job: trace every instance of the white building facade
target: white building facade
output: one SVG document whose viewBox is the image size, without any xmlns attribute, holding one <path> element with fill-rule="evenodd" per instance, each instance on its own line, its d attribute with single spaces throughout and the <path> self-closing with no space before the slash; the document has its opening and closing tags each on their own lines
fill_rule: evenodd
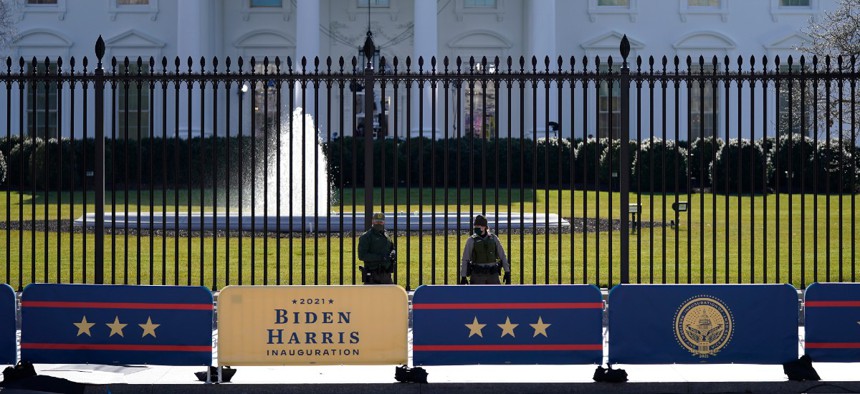
<svg viewBox="0 0 860 394">
<path fill-rule="evenodd" d="M 69 69 L 69 57 L 77 59 L 75 70 L 80 71 L 83 57 L 88 57 L 90 73 L 94 64 L 94 44 L 100 35 L 106 40 L 106 59 L 130 57 L 133 70 L 138 57 L 155 59 L 157 73 L 165 56 L 172 72 L 175 57 L 181 58 L 181 72 L 188 72 L 187 58 L 194 59 L 193 73 L 200 71 L 199 58 L 206 58 L 206 71 L 211 71 L 212 58 L 219 58 L 218 70 L 226 70 L 225 59 L 231 57 L 233 72 L 240 56 L 248 73 L 251 56 L 257 61 L 255 72 L 263 72 L 262 58 L 280 58 L 282 71 L 286 71 L 286 57 L 292 58 L 295 70 L 304 56 L 310 65 L 317 56 L 324 68 L 326 57 L 345 58 L 348 68 L 365 40 L 368 24 L 381 55 L 390 63 L 395 56 L 399 59 L 398 73 L 404 70 L 406 56 L 425 59 L 424 73 L 429 71 L 429 57 L 437 57 L 437 71 L 441 71 L 442 58 L 449 57 L 453 70 L 456 59 L 500 58 L 503 70 L 510 55 L 517 70 L 520 56 L 526 57 L 526 68 L 530 68 L 532 55 L 538 58 L 538 71 L 543 69 L 543 58 L 549 56 L 552 71 L 559 56 L 564 60 L 564 70 L 569 70 L 569 58 L 576 59 L 575 70 L 582 71 L 582 58 L 588 57 L 590 71 L 594 71 L 594 57 L 614 59 L 613 71 L 620 65 L 619 42 L 625 33 L 630 39 L 632 69 L 637 56 L 656 59 L 681 57 L 681 69 L 686 71 L 686 57 L 731 59 L 731 70 L 737 70 L 737 57 L 743 57 L 745 71 L 753 55 L 760 70 L 762 56 L 772 59 L 802 55 L 798 50 L 810 40 L 802 31 L 810 20 L 838 7 L 836 0 L 17 0 L 17 36 L 1 56 L 13 58 L 13 71 L 18 71 L 18 59 L 63 59 L 62 69 Z M 533 137 L 554 136 L 557 130 L 547 125 L 557 122 L 561 136 L 617 135 L 618 117 L 610 129 L 607 118 L 617 115 L 617 93 L 591 85 L 590 89 L 550 86 L 538 85 L 538 94 L 501 91 L 425 90 L 422 98 L 413 90 L 411 112 L 406 114 L 406 89 L 377 91 L 386 122 L 404 134 L 428 136 L 487 128 L 480 133 Z M 673 131 L 677 122 L 682 140 L 688 136 L 749 137 L 751 132 L 744 126 L 761 120 L 760 114 L 753 121 L 746 112 L 767 111 L 773 120 L 782 109 L 773 91 L 750 98 L 748 89 L 720 89 L 715 93 L 706 88 L 704 106 L 684 104 L 676 115 L 670 106 L 664 122 L 662 111 L 646 112 L 642 124 L 655 124 L 660 130 L 646 130 L 660 135 L 665 122 Z M 172 97 L 145 90 L 139 103 L 115 99 L 117 107 L 144 111 L 141 121 L 109 115 L 108 124 L 131 123 L 130 135 L 162 134 L 161 124 L 171 128 L 167 135 L 212 135 L 213 127 L 228 130 L 225 111 L 197 111 L 189 118 L 184 107 L 187 96 Z M 22 129 L 52 130 L 73 121 L 69 103 L 84 92 L 66 90 L 45 100 L 35 92 L 37 99 L 11 102 L 10 118 L 26 113 Z M 320 135 L 350 133 L 351 126 L 339 131 L 340 115 L 351 121 L 360 110 L 348 89 L 345 109 L 317 118 Z M 94 122 L 78 114 L 69 130 L 53 133 L 83 135 L 83 121 Z M 224 100 L 237 100 L 243 89 L 234 85 L 230 96 L 220 95 L 213 100 L 222 109 Z M 682 88 L 678 102 L 698 102 L 699 92 Z M 245 98 L 244 103 L 260 113 L 260 94 Z M 340 91 L 334 90 L 331 97 L 322 94 L 319 103 L 340 103 Z M 524 103 L 524 111 L 506 112 L 510 100 Z M 758 124 L 756 134 L 774 134 L 777 127 Z M 178 100 L 182 108 L 173 115 L 160 112 L 161 107 L 173 108 Z M 464 106 L 442 106 L 446 95 L 453 104 L 459 94 Z M 240 129 L 251 130 L 251 116 L 246 116 Z M 307 113 L 320 113 L 313 103 L 305 103 Z M 631 115 L 631 136 L 635 136 L 637 117 Z M 0 106 L 6 108 L 7 95 L 0 95 Z M 194 105 L 199 105 L 199 91 L 192 94 Z M 633 103 L 647 110 L 650 102 L 637 103 Z M 706 120 L 703 131 L 698 124 L 703 116 Z M 663 101 L 659 88 L 654 101 Z M 739 99 L 745 111 L 736 111 Z"/>
</svg>

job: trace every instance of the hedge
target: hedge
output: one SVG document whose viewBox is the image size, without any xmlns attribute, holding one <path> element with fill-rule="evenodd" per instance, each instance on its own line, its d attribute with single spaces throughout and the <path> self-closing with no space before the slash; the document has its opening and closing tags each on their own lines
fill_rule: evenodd
<svg viewBox="0 0 860 394">
<path fill-rule="evenodd" d="M 631 190 L 639 190 L 643 192 L 687 191 L 687 150 L 678 146 L 674 140 L 653 139 L 653 143 L 649 140 L 644 140 L 633 164 L 633 170 L 631 180 Z"/>
<path fill-rule="evenodd" d="M 719 150 L 723 148 L 724 142 L 722 139 L 707 138 L 703 139 L 697 138 L 692 144 L 690 151 L 690 160 L 689 164 L 691 176 L 697 179 L 692 182 L 694 187 L 707 188 L 712 187 L 712 180 L 710 170 L 711 163 Z"/>
<path fill-rule="evenodd" d="M 2 151 L 0 151 L 0 186 L 4 183 L 7 170 L 6 165 L 6 163 L 4 155 Z"/>
<path fill-rule="evenodd" d="M 620 143 L 594 138 L 583 141 L 557 138 L 530 140 L 500 138 L 487 140 L 471 137 L 440 140 L 421 138 L 374 140 L 375 186 L 446 187 L 501 187 L 604 189 L 617 186 L 618 178 L 612 178 L 610 168 L 617 171 L 620 160 Z M 754 193 L 769 189 L 789 190 L 785 171 L 793 171 L 792 191 L 819 192 L 823 193 L 856 192 L 860 183 L 858 147 L 821 142 L 814 149 L 808 138 L 793 136 L 791 140 L 791 164 L 788 160 L 788 137 L 725 146 L 721 140 L 698 140 L 692 143 L 645 139 L 637 150 L 636 141 L 630 141 L 631 189 L 646 192 L 674 191 L 676 179 L 680 190 L 687 190 L 687 174 L 698 177 L 701 164 L 707 165 L 705 186 L 712 185 L 715 192 L 750 192 L 750 174 L 756 174 Z M 260 182 L 264 174 L 265 161 L 276 161 L 274 146 L 277 142 L 274 135 L 268 140 L 249 137 L 210 137 L 183 139 L 105 140 L 105 176 L 107 188 L 121 189 L 164 185 L 170 188 L 210 188 L 217 182 L 221 187 L 229 179 L 232 188 L 246 188 L 251 184 L 252 168 Z M 0 139 L 0 151 L 6 160 L 4 188 L 59 190 L 74 187 L 80 189 L 95 166 L 94 139 L 48 140 L 13 137 Z M 364 183 L 364 138 L 342 137 L 320 145 L 332 187 L 361 187 Z M 293 163 L 295 173 L 302 173 L 301 153 L 312 155 L 313 151 L 293 150 L 291 161 L 289 148 L 281 151 L 282 161 Z M 716 148 L 719 165 L 708 164 Z M 691 162 L 687 163 L 687 146 L 692 146 Z M 282 169 L 281 179 L 288 179 L 287 166 Z M 737 164 L 744 165 L 738 182 Z M 755 162 L 754 172 L 749 170 L 751 156 Z M 778 164 L 781 174 L 772 172 Z"/>
<path fill-rule="evenodd" d="M 757 142 L 751 142 L 745 139 L 731 139 L 718 153 L 710 168 L 714 192 L 735 194 L 764 193 L 767 189 L 764 181 L 770 176 L 771 168 L 761 145 Z"/>
</svg>

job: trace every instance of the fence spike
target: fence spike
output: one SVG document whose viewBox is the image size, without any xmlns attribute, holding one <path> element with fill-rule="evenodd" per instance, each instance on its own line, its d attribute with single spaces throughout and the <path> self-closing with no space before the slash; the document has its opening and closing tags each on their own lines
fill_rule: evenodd
<svg viewBox="0 0 860 394">
<path fill-rule="evenodd" d="M 624 34 L 620 43 L 620 51 L 622 58 L 623 62 L 626 63 L 630 52 L 630 44 L 626 34 L 625 35 Z"/>
<path fill-rule="evenodd" d="M 69 62 L 71 67 L 73 71 L 76 64 L 76 61 L 74 56 L 71 56 Z M 7 59 L 8 61 L 8 58 Z"/>
<path fill-rule="evenodd" d="M 95 45 L 95 52 L 97 59 L 98 63 L 97 68 L 102 68 L 102 60 L 104 56 L 105 52 L 105 43 L 101 35 L 99 35 Z"/>
<path fill-rule="evenodd" d="M 82 59 L 82 64 L 84 68 L 85 71 L 88 66 L 88 60 L 87 56 L 84 56 Z"/>
</svg>

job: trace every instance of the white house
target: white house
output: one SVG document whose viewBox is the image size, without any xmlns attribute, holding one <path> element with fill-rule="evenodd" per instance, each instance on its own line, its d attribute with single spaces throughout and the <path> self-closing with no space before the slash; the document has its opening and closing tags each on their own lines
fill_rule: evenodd
<svg viewBox="0 0 860 394">
<path fill-rule="evenodd" d="M 63 58 L 62 69 L 68 69 L 71 56 L 76 59 L 75 71 L 82 71 L 82 58 L 87 56 L 91 73 L 95 62 L 94 45 L 100 34 L 105 40 L 107 58 L 130 59 L 135 73 L 137 57 L 155 59 L 157 73 L 165 56 L 172 72 L 175 57 L 182 59 L 181 72 L 187 72 L 186 58 L 194 59 L 193 72 L 199 72 L 199 59 L 205 56 L 208 70 L 216 56 L 219 70 L 226 70 L 225 59 L 230 56 L 235 71 L 238 56 L 244 58 L 247 73 L 251 56 L 257 60 L 254 72 L 264 72 L 261 59 L 268 56 L 272 72 L 275 56 L 280 58 L 282 72 L 289 56 L 296 68 L 300 59 L 334 58 L 344 57 L 349 66 L 365 39 L 368 25 L 381 55 L 389 61 L 397 56 L 402 72 L 406 56 L 427 58 L 438 57 L 438 72 L 444 59 L 500 58 L 504 70 L 509 55 L 518 69 L 518 58 L 525 55 L 527 68 L 536 55 L 539 71 L 548 55 L 553 70 L 560 56 L 568 70 L 570 57 L 576 59 L 576 70 L 583 70 L 582 57 L 589 58 L 589 69 L 594 71 L 594 58 L 613 58 L 616 70 L 620 62 L 619 43 L 625 33 L 632 43 L 631 62 L 635 72 L 635 56 L 650 57 L 681 57 L 681 70 L 687 70 L 685 58 L 729 58 L 735 70 L 737 57 L 743 57 L 745 70 L 751 56 L 769 59 L 800 55 L 797 49 L 809 40 L 801 31 L 810 20 L 838 7 L 838 0 L 17 0 L 17 36 L 2 56 L 13 58 L 13 72 L 17 72 L 19 57 L 27 62 Z M 428 135 L 498 125 L 499 135 L 548 136 L 548 122 L 559 123 L 562 136 L 611 133 L 607 120 L 617 113 L 618 92 L 592 85 L 588 90 L 578 86 L 539 86 L 534 98 L 530 88 L 521 95 L 518 89 L 480 91 L 480 87 L 431 91 L 426 88 L 422 99 L 413 91 L 411 114 L 406 114 L 406 90 L 387 88 L 383 96 L 388 124 L 405 133 Z M 251 131 L 251 116 L 243 117 L 243 125 L 225 125 L 227 111 L 197 110 L 201 97 L 198 90 L 192 94 L 194 113 L 188 120 L 187 93 L 165 96 L 158 90 L 130 88 L 130 101 L 115 99 L 116 116 L 108 113 L 106 123 L 116 126 L 128 124 L 129 135 L 156 133 L 203 135 L 237 129 Z M 771 114 L 772 122 L 788 104 L 777 102 L 773 88 L 751 99 L 749 89 L 728 89 L 728 108 L 723 86 L 716 93 L 706 86 L 704 105 L 686 105 L 687 97 L 696 104 L 701 96 L 697 88 L 680 90 L 677 128 L 684 139 L 690 120 L 693 135 L 749 136 L 751 123 L 759 136 L 765 130 L 773 135 L 776 126 L 763 124 L 761 114 L 750 120 L 750 113 L 761 111 Z M 48 130 L 48 134 L 83 135 L 85 118 L 69 107 L 83 96 L 83 89 L 38 90 L 13 85 L 11 97 L 0 93 L 0 108 L 12 97 L 11 110 L 3 116 L 12 118 L 12 134 L 33 129 Z M 263 86 L 251 97 L 237 84 L 230 92 L 204 102 L 224 109 L 229 99 L 235 112 L 241 95 L 247 111 L 253 107 L 258 117 L 263 116 Z M 336 106 L 341 95 L 336 89 L 331 96 L 321 95 L 319 108 L 308 98 L 304 109 L 317 115 L 321 134 L 339 128 L 341 111 L 323 114 L 328 99 Z M 651 120 L 647 84 L 642 104 L 644 125 L 655 124 L 655 133 L 662 133 L 664 120 L 659 106 Z M 675 130 L 674 95 L 670 89 L 665 128 Z M 352 92 L 347 89 L 343 116 L 351 125 L 355 105 Z M 16 99 L 19 88 L 27 91 L 23 103 Z M 637 117 L 631 115 L 631 134 L 635 136 Z M 657 88 L 654 105 L 661 106 L 662 94 Z M 517 103 L 511 113 L 506 110 L 510 99 Z M 116 94 L 111 90 L 109 97 L 122 97 L 122 85 Z M 700 130 L 698 119 L 706 118 L 704 131 Z M 451 99 L 448 108 L 443 107 L 445 94 Z M 126 117 L 124 108 L 132 109 L 135 115 Z M 433 99 L 437 105 L 436 113 L 430 112 Z M 459 93 L 463 106 L 454 106 Z M 737 112 L 738 100 L 745 111 Z M 524 112 L 517 108 L 522 99 Z"/>
</svg>

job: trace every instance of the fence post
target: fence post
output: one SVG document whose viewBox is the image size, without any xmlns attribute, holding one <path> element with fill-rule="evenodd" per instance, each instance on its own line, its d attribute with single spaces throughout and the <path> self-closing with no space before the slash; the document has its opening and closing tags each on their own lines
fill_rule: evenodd
<svg viewBox="0 0 860 394">
<path fill-rule="evenodd" d="M 374 171 L 373 119 L 374 111 L 374 99 L 373 92 L 374 80 L 373 67 L 372 63 L 375 51 L 375 46 L 372 39 L 372 33 L 368 31 L 367 39 L 364 44 L 363 49 L 366 61 L 364 73 L 365 78 L 364 83 L 365 98 L 364 103 L 364 124 L 365 168 L 364 185 L 365 207 L 365 229 L 369 229 L 372 225 L 373 205 Z"/>
<path fill-rule="evenodd" d="M 631 48 L 628 39 L 624 34 L 620 46 L 620 50 L 623 61 L 620 73 L 620 123 L 620 141 L 621 145 L 620 152 L 620 188 L 621 210 L 621 234 L 620 267 L 621 283 L 629 283 L 629 193 L 630 165 L 629 161 L 630 109 L 630 79 L 628 63 L 628 56 Z"/>
<path fill-rule="evenodd" d="M 96 284 L 104 284 L 104 220 L 105 168 L 104 111 L 104 71 L 102 62 L 105 51 L 105 43 L 100 35 L 95 46 L 97 65 L 94 72 L 95 104 L 95 177 L 94 181 L 95 195 L 95 233 L 94 268 L 95 276 L 94 280 Z"/>
</svg>

